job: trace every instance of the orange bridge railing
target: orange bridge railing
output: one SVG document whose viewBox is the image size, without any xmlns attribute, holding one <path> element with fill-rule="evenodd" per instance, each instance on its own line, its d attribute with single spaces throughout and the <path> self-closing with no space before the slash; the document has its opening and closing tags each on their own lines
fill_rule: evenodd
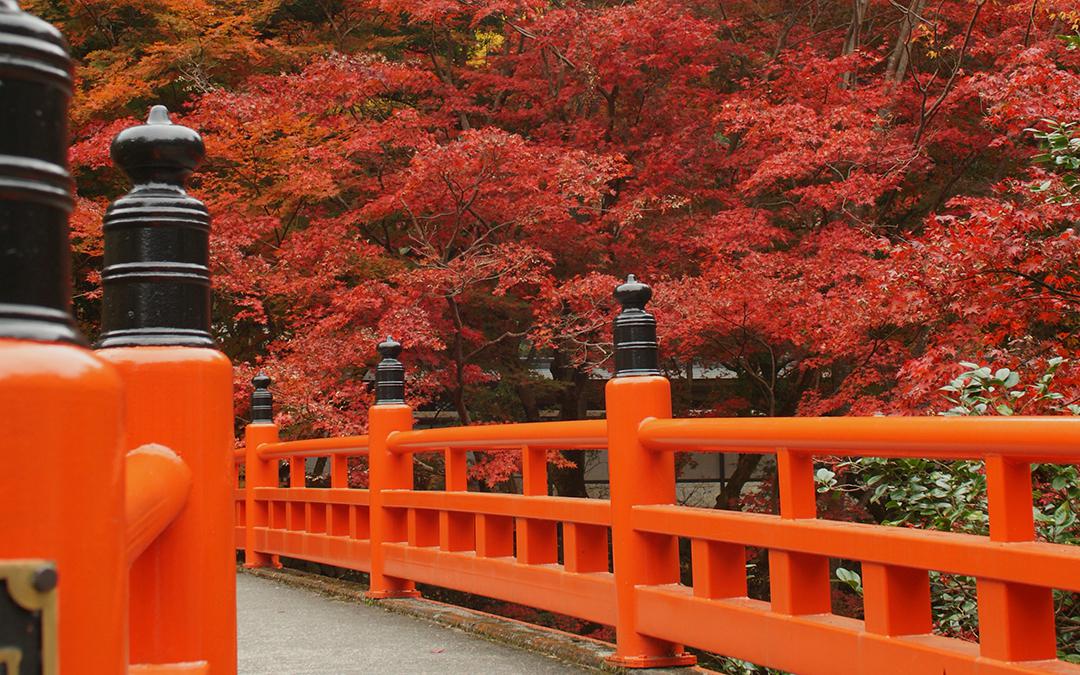
<svg viewBox="0 0 1080 675">
<path fill-rule="evenodd" d="M 367 436 L 279 442 L 270 409 L 269 379 L 256 379 L 255 420 L 247 429 L 244 488 L 238 489 L 236 542 L 249 566 L 273 565 L 278 555 L 369 572 L 371 598 L 412 597 L 418 582 L 469 592 L 614 626 L 618 637 L 614 663 L 635 668 L 692 664 L 685 645 L 800 674 L 1080 673 L 1080 667 L 1056 659 L 1053 589 L 1080 593 L 1080 547 L 1034 541 L 1031 463 L 1080 463 L 1080 418 L 902 418 L 671 419 L 670 384 L 649 365 L 655 346 L 652 318 L 643 310 L 648 288 L 633 281 L 616 292 L 625 307 L 616 324 L 617 373 L 606 385 L 607 420 L 517 424 L 412 430 L 412 409 L 404 404 L 400 345 L 390 340 L 380 345 L 377 393 Z M 817 519 L 813 458 L 836 455 L 985 461 L 990 523 L 990 537 Z M 675 506 L 674 451 L 769 453 L 776 457 L 780 508 L 779 516 Z M 932 633 L 930 570 L 976 578 L 980 642 L 943 637 Z M 551 449 L 608 450 L 611 500 L 548 496 L 547 453 Z M 522 494 L 469 492 L 467 452 L 509 451 L 522 453 Z M 831 613 L 829 558 L 860 561 L 864 588 L 864 621 Z M 441 452 L 445 461 L 445 490 L 413 490 L 413 454 Z M 746 547 L 768 549 L 770 601 L 747 598 Z M 331 487 L 305 488 L 304 457 L 331 457 Z M 348 488 L 348 457 L 367 456 L 369 489 Z M 692 585 L 680 584 L 678 539 L 691 541 Z M 278 462 L 291 461 L 290 487 L 278 488 Z M 624 327 L 628 317 L 635 323 L 629 341 Z"/>
</svg>

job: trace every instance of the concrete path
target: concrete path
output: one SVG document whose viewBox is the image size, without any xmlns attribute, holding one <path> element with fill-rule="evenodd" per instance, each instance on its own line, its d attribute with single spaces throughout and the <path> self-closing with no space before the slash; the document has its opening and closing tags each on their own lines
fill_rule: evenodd
<svg viewBox="0 0 1080 675">
<path fill-rule="evenodd" d="M 238 611 L 239 675 L 350 675 L 373 673 L 545 674 L 563 674 L 588 672 L 543 656 L 493 643 L 464 633 L 360 603 L 334 599 L 265 579 L 240 573 L 237 579 Z"/>
</svg>

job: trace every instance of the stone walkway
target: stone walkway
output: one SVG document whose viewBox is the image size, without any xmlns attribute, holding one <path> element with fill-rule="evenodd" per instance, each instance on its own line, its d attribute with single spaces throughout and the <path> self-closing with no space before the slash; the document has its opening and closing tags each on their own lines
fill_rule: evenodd
<svg viewBox="0 0 1080 675">
<path fill-rule="evenodd" d="M 454 630 L 364 604 L 331 598 L 266 579 L 240 574 L 237 579 L 239 662 L 239 675 L 352 675 L 364 673 L 561 674 L 588 672 L 543 656 L 497 644 Z"/>
</svg>

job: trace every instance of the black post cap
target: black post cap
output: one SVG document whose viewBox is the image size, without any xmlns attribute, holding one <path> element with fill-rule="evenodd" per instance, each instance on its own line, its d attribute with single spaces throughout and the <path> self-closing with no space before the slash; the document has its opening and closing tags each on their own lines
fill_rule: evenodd
<svg viewBox="0 0 1080 675">
<path fill-rule="evenodd" d="M 251 380 L 254 387 L 251 397 L 251 419 L 252 423 L 273 423 L 273 396 L 269 389 L 271 383 L 271 379 L 263 373 L 260 373 Z"/>
<path fill-rule="evenodd" d="M 193 129 L 172 123 L 166 107 L 154 105 L 145 124 L 121 131 L 112 142 L 111 155 L 115 163 L 130 177 L 134 185 L 131 191 L 111 204 L 104 218 L 104 248 L 102 333 L 97 347 L 155 345 L 214 346 L 210 331 L 209 214 L 204 204 L 185 193 L 185 182 L 204 157 L 205 149 L 201 137 Z"/>
<path fill-rule="evenodd" d="M 404 366 L 398 359 L 402 350 L 401 343 L 388 336 L 385 341 L 378 344 L 377 349 L 382 358 L 376 369 L 375 404 L 404 404 L 405 372 Z"/>
<path fill-rule="evenodd" d="M 73 205 L 71 178 L 67 168 L 68 130 L 68 109 L 72 91 L 72 66 L 62 34 L 50 24 L 22 11 L 14 0 L 0 0 L 0 337 L 83 343 L 70 314 L 70 246 L 67 221 Z"/>
<path fill-rule="evenodd" d="M 660 375 L 658 356 L 658 348 L 655 317 L 644 309 L 652 296 L 652 290 L 649 285 L 639 282 L 632 273 L 627 278 L 626 282 L 615 289 L 614 296 L 622 306 L 622 310 L 614 322 L 615 377 L 651 375 Z"/>
</svg>

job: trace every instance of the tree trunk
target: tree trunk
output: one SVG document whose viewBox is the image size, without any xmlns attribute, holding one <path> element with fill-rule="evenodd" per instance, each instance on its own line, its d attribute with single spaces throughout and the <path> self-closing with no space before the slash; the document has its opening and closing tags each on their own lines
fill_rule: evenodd
<svg viewBox="0 0 1080 675">
<path fill-rule="evenodd" d="M 556 349 L 551 367 L 551 373 L 555 380 L 567 383 L 560 395 L 560 420 L 582 420 L 587 414 L 587 402 L 586 397 L 588 382 L 588 373 L 581 369 L 565 363 L 562 353 Z M 578 450 L 564 450 L 563 454 L 575 466 L 552 470 L 552 481 L 559 496 L 586 497 L 585 469 L 586 451 Z"/>
<path fill-rule="evenodd" d="M 896 44 L 889 58 L 886 68 L 886 79 L 898 83 L 904 79 L 909 62 L 909 44 L 913 30 L 918 23 L 925 4 L 925 0 L 911 0 L 903 20 L 901 22 Z"/>
<path fill-rule="evenodd" d="M 739 498 L 742 490 L 746 483 L 750 481 L 763 456 L 762 454 L 739 454 L 737 465 L 730 479 L 725 482 L 721 491 L 716 499 L 715 508 L 726 510 L 740 510 Z"/>
<path fill-rule="evenodd" d="M 843 48 L 842 54 L 846 56 L 854 53 L 860 45 L 862 29 L 869 0 L 853 0 L 853 9 L 851 22 Z M 856 83 L 856 74 L 853 72 L 846 72 L 843 77 L 843 83 L 845 88 L 852 88 Z"/>
<path fill-rule="evenodd" d="M 471 424 L 471 418 L 465 400 L 465 388 L 464 377 L 465 361 L 463 337 L 463 323 L 460 313 L 460 309 L 454 297 L 447 297 L 447 301 L 455 328 L 452 346 L 452 357 L 454 361 L 455 373 L 454 386 L 452 392 L 452 398 L 454 406 L 459 418 L 459 424 L 463 426 Z"/>
</svg>

